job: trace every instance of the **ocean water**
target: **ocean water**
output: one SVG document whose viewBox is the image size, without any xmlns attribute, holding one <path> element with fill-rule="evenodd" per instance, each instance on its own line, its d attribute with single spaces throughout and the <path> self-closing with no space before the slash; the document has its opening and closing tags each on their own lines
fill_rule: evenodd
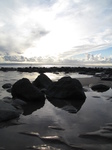
<svg viewBox="0 0 112 150">
<path fill-rule="evenodd" d="M 22 67 L 22 68 L 25 67 L 48 67 L 46 68 L 53 67 L 93 67 L 91 68 L 99 67 L 108 68 L 112 68 L 112 65 L 108 65 L 104 64 L 106 65 L 96 64 L 98 65 L 90 64 L 91 65 L 87 64 L 89 65 L 85 64 L 51 64 L 53 65 L 48 64 L 44 64 L 30 63 L 0 63 L 0 68 L 3 67 L 11 67 L 15 68 Z"/>
<path fill-rule="evenodd" d="M 88 84 L 93 84 L 92 76 L 84 75 L 80 75 L 76 73 L 72 73 L 68 74 L 61 73 L 57 74 L 53 73 L 46 73 L 46 75 L 54 81 L 55 81 L 66 75 L 79 79 L 82 83 L 86 83 L 82 81 L 87 81 L 87 83 L 82 85 L 86 89 L 85 93 L 87 98 L 83 104 L 81 104 L 80 109 L 75 113 L 68 110 L 74 109 L 74 106 L 68 105 L 65 107 L 60 107 L 60 103 L 56 105 L 52 103 L 46 99 L 44 103 L 40 107 L 34 108 L 34 105 L 28 106 L 31 108 L 30 112 L 25 112 L 27 113 L 21 115 L 17 121 L 17 125 L 15 124 L 11 124 L 11 122 L 7 122 L 0 124 L 1 128 L 0 129 L 0 146 L 8 150 L 23 150 L 31 148 L 29 147 L 36 148 L 37 145 L 42 148 L 42 144 L 56 148 L 53 150 L 73 150 L 77 149 L 88 150 L 112 150 L 112 91 L 111 87 L 107 92 L 98 92 L 92 91 Z M 32 82 L 40 73 L 25 73 L 13 71 L 14 72 L 4 72 L 0 71 L 0 100 L 7 96 L 11 97 L 11 94 L 7 92 L 1 86 L 6 83 L 10 83 L 14 84 L 18 80 L 22 78 L 28 78 Z M 51 140 L 46 140 L 39 137 L 46 137 L 50 136 Z M 60 138 L 54 141 L 51 136 L 56 136 Z M 98 78 L 95 83 L 103 83 Z M 32 136 L 38 132 L 40 136 Z M 89 78 L 89 83 L 88 82 Z M 32 134 L 33 131 L 33 135 Z"/>
<path fill-rule="evenodd" d="M 71 65 L 59 64 L 61 65 L 57 64 L 59 65 L 53 64 L 55 65 L 51 64 L 53 65 L 43 64 L 29 63 L 2 63 L 1 62 L 0 67 L 11 67 L 15 68 L 22 67 L 22 68 L 25 67 L 47 67 L 45 68 L 54 67 L 63 67 L 61 66 L 66 67 L 70 67 Z M 74 67 L 80 66 L 78 65 L 72 65 Z"/>
</svg>

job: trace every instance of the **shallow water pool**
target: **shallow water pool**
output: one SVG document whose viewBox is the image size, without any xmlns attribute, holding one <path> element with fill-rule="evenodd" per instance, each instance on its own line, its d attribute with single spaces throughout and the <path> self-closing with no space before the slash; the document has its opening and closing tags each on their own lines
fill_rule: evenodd
<svg viewBox="0 0 112 150">
<path fill-rule="evenodd" d="M 45 144 L 59 150 L 85 149 L 88 150 L 111 150 L 112 148 L 112 91 L 111 87 L 108 91 L 102 93 L 93 91 L 86 85 L 87 90 L 85 93 L 87 98 L 84 103 L 80 104 L 80 107 L 77 108 L 76 105 L 67 104 L 63 101 L 61 104 L 57 102 L 58 103 L 52 103 L 46 99 L 43 103 L 36 107 L 36 106 L 32 104 L 28 106 L 27 111 L 17 120 L 12 121 L 1 124 L 0 133 L 0 146 L 8 150 L 22 150 L 34 148 L 33 146 L 40 146 L 42 149 L 42 145 Z M 0 76 L 1 91 L 0 93 L 1 99 L 6 96 L 12 96 L 8 93 L 1 87 L 5 83 L 13 83 L 22 78 L 25 77 L 29 78 L 32 81 L 37 77 L 38 73 L 27 73 L 9 72 L 5 72 L 7 73 L 2 72 Z M 46 74 L 53 80 L 57 80 L 66 74 L 63 73 L 55 74 L 50 74 Z M 77 78 L 80 76 L 77 74 L 67 74 Z M 84 76 L 84 79 L 90 78 L 90 76 Z M 83 78 L 82 74 L 79 78 Z"/>
</svg>

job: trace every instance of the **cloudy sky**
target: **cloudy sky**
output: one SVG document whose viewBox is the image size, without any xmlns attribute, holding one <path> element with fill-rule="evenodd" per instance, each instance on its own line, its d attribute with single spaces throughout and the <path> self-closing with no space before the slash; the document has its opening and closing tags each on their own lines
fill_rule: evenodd
<svg viewBox="0 0 112 150">
<path fill-rule="evenodd" d="M 33 62 L 49 64 L 78 64 L 112 64 L 112 0 L 0 0 L 0 62 Z"/>
</svg>

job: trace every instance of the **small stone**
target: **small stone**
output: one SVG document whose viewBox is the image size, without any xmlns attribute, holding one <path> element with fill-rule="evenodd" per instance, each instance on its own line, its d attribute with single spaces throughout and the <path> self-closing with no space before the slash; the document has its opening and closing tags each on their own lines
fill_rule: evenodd
<svg viewBox="0 0 112 150">
<path fill-rule="evenodd" d="M 95 85 L 91 86 L 91 89 L 94 91 L 100 92 L 104 92 L 108 90 L 109 90 L 110 87 L 106 85 L 102 84 L 97 84 L 99 85 Z"/>
<path fill-rule="evenodd" d="M 7 83 L 3 85 L 2 88 L 7 89 L 11 88 L 12 84 L 11 83 Z"/>
</svg>

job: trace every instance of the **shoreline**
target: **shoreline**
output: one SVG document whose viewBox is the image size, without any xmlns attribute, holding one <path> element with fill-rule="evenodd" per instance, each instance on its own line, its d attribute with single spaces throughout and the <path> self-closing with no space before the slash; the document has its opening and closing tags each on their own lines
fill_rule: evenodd
<svg viewBox="0 0 112 150">
<path fill-rule="evenodd" d="M 100 83 L 108 85 L 112 88 L 112 82 L 111 84 L 112 78 L 112 68 L 103 68 L 95 67 L 97 68 L 88 67 L 90 68 L 84 67 L 16 67 L 18 68 L 12 67 L 1 67 L 0 70 L 1 71 L 5 73 L 6 72 L 14 72 L 12 71 L 27 73 L 36 73 L 36 72 L 40 74 L 43 73 L 53 73 L 57 75 L 57 77 L 59 73 L 63 72 L 65 75 L 71 73 L 78 73 L 80 75 L 90 75 L 91 77 L 82 78 L 78 77 L 77 79 L 79 79 L 79 80 L 83 86 L 89 86 L 89 84 L 96 84 Z"/>
<path fill-rule="evenodd" d="M 8 71 L 12 71 L 27 72 L 37 72 L 41 73 L 50 72 L 62 72 L 69 73 L 73 73 L 77 72 L 81 74 L 86 74 L 95 75 L 93 74 L 103 72 L 110 73 L 112 72 L 112 68 L 94 67 L 96 68 L 90 67 L 16 67 L 18 68 L 12 67 L 2 67 L 1 66 L 0 71 L 4 71 L 4 72 Z"/>
<path fill-rule="evenodd" d="M 108 87 L 112 88 L 112 80 L 111 82 L 109 81 L 103 80 L 102 81 L 100 77 L 98 77 L 92 76 L 94 77 L 81 78 L 77 78 L 81 83 L 84 88 L 84 86 L 88 86 L 88 87 L 92 85 L 104 84 L 105 85 L 110 86 Z"/>
</svg>

